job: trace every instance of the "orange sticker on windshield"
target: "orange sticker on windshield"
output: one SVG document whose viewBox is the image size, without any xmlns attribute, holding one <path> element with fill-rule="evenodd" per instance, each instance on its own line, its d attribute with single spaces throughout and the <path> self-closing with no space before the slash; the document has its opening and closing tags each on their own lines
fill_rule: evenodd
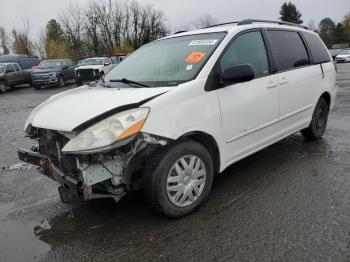
<svg viewBox="0 0 350 262">
<path fill-rule="evenodd" d="M 201 61 L 206 55 L 206 53 L 204 52 L 193 52 L 185 58 L 185 61 L 189 63 L 197 63 Z"/>
</svg>

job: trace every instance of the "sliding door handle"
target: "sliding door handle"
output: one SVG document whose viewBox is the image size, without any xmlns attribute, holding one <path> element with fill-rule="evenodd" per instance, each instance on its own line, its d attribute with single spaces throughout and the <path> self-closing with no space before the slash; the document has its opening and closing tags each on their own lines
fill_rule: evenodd
<svg viewBox="0 0 350 262">
<path fill-rule="evenodd" d="M 274 88 L 278 86 L 278 84 L 273 81 L 269 81 L 267 85 L 267 88 L 272 89 L 270 88 Z"/>
</svg>

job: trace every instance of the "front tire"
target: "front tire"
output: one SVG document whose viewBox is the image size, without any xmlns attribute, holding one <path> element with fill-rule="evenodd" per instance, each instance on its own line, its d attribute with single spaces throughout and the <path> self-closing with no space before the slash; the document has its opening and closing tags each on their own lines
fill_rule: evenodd
<svg viewBox="0 0 350 262">
<path fill-rule="evenodd" d="M 320 139 L 323 135 L 326 129 L 328 120 L 329 111 L 329 107 L 327 102 L 322 96 L 317 103 L 313 113 L 311 122 L 308 128 L 301 130 L 301 133 L 305 139 L 310 140 L 316 140 Z"/>
<path fill-rule="evenodd" d="M 8 88 L 5 82 L 3 81 L 1 81 L 0 84 L 0 93 L 5 93 L 8 89 Z"/>
<path fill-rule="evenodd" d="M 65 84 L 62 76 L 60 76 L 62 75 L 58 76 L 57 83 L 58 88 L 60 88 L 64 87 L 64 83 Z"/>
<path fill-rule="evenodd" d="M 208 196 L 212 186 L 213 180 L 213 162 L 209 153 L 205 147 L 198 143 L 193 141 L 183 141 L 178 143 L 170 145 L 165 148 L 158 151 L 147 163 L 143 174 L 144 184 L 143 188 L 146 199 L 154 210 L 159 213 L 171 218 L 175 218 L 187 215 L 197 208 Z"/>
</svg>

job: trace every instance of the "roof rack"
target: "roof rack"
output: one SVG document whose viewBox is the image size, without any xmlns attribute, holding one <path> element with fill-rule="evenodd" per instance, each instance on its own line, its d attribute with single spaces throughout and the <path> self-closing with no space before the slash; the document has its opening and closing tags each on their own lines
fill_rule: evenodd
<svg viewBox="0 0 350 262">
<path fill-rule="evenodd" d="M 265 23 L 275 23 L 280 25 L 284 25 L 300 27 L 306 29 L 308 29 L 308 27 L 303 25 L 293 23 L 282 21 L 265 20 L 255 19 L 246 19 L 244 20 L 240 20 L 242 21 L 238 22 L 238 25 L 245 25 L 254 23 L 258 22 Z"/>
<path fill-rule="evenodd" d="M 209 28 L 219 26 L 233 24 L 242 25 L 246 25 L 254 23 L 273 23 L 281 25 L 285 25 L 292 26 L 300 27 L 306 29 L 310 29 L 306 26 L 302 25 L 288 22 L 282 21 L 265 20 L 255 19 L 246 19 L 239 21 L 222 23 L 210 26 L 204 28 Z"/>
<path fill-rule="evenodd" d="M 178 31 L 174 33 L 174 35 L 177 34 L 184 33 L 188 31 L 182 30 L 182 31 Z"/>
</svg>

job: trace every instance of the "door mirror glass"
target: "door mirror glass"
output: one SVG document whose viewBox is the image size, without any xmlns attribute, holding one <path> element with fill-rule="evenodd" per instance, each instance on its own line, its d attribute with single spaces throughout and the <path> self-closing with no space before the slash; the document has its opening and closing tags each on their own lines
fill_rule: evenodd
<svg viewBox="0 0 350 262">
<path fill-rule="evenodd" d="M 222 75 L 221 84 L 225 85 L 228 84 L 239 83 L 249 81 L 253 79 L 254 79 L 255 75 L 254 71 L 251 65 L 249 64 L 239 64 L 241 65 L 236 65 L 228 68 L 224 71 Z"/>
</svg>

